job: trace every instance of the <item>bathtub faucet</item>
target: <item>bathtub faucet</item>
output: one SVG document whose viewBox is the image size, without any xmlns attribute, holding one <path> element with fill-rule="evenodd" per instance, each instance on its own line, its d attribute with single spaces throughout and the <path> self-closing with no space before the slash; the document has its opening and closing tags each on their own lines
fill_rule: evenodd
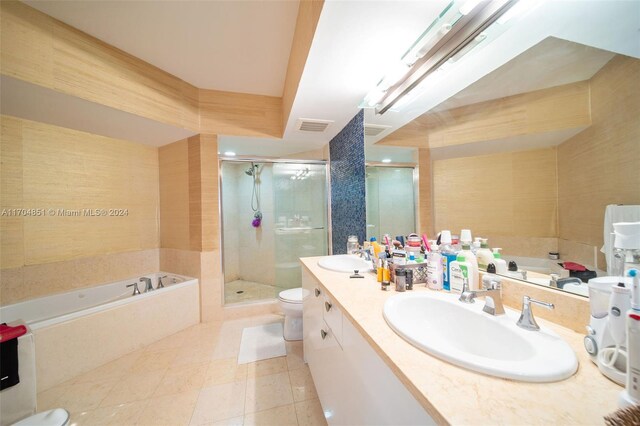
<svg viewBox="0 0 640 426">
<path fill-rule="evenodd" d="M 165 277 L 166 278 L 168 277 L 165 275 L 159 277 L 158 282 L 156 289 L 164 288 L 165 287 L 162 281 Z"/>
<path fill-rule="evenodd" d="M 139 279 L 140 282 L 144 282 L 145 283 L 145 287 L 144 291 L 145 293 L 151 291 L 155 290 L 154 289 L 152 285 L 152 281 L 150 278 L 146 277 L 143 277 Z"/>
<path fill-rule="evenodd" d="M 134 287 L 133 294 L 133 296 L 141 294 L 138 287 L 138 283 L 136 282 L 133 283 L 125 286 L 128 288 L 129 287 Z"/>
</svg>

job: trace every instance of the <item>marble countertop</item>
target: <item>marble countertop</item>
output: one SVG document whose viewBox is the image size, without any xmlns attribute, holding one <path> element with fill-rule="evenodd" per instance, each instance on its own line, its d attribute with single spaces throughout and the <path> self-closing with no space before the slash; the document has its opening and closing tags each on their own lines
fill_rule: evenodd
<svg viewBox="0 0 640 426">
<path fill-rule="evenodd" d="M 398 336 L 387 324 L 382 313 L 385 300 L 397 293 L 393 290 L 382 292 L 373 273 L 366 273 L 364 279 L 349 279 L 349 274 L 325 270 L 317 265 L 318 257 L 300 259 L 302 264 L 323 286 L 333 301 L 365 338 L 430 415 L 440 424 L 468 425 L 503 424 L 517 425 L 530 424 L 595 424 L 602 425 L 604 416 L 617 410 L 618 395 L 624 389 L 603 376 L 592 362 L 583 347 L 583 335 L 540 318 L 536 318 L 541 327 L 548 327 L 565 339 L 576 353 L 579 363 L 578 372 L 564 381 L 552 383 L 531 383 L 519 382 L 488 376 L 458 367 L 419 350 Z M 431 291 L 421 284 L 414 286 L 414 292 Z"/>
</svg>

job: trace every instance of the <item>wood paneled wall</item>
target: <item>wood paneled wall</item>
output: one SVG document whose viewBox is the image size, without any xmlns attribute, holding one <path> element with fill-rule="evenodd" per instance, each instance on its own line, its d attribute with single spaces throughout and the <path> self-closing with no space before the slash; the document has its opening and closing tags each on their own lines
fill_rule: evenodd
<svg viewBox="0 0 640 426">
<path fill-rule="evenodd" d="M 155 248 L 159 248 L 159 206 L 158 149 L 149 146 L 6 116 L 2 116 L 1 171 L 2 184 L 0 205 L 1 209 L 44 209 L 35 215 L 2 216 L 1 265 L 3 269 L 75 259 L 105 254 Z M 127 209 L 123 216 L 87 216 L 83 209 Z M 67 211 L 69 215 L 62 215 L 61 210 Z"/>
<path fill-rule="evenodd" d="M 444 111 L 424 114 L 377 143 L 384 145 L 407 146 L 422 148 L 434 148 L 486 141 L 497 140 L 552 131 L 584 127 L 591 124 L 589 98 L 589 83 L 584 81 L 474 104 Z"/>
<path fill-rule="evenodd" d="M 84 99 L 161 122 L 202 133 L 281 138 L 283 133 L 283 98 L 200 89 L 160 69 L 42 13 L 20 2 L 8 0 L 0 2 L 0 73 Z M 291 103 L 297 89 L 297 83 L 288 90 L 287 97 Z M 308 50 L 296 53 L 305 60 L 311 43 L 301 43 Z M 315 14 L 317 6 L 312 8 Z"/>
<path fill-rule="evenodd" d="M 300 0 L 295 30 L 288 63 L 282 100 L 282 118 L 283 128 L 286 127 L 304 68 L 324 3 L 324 0 Z"/>
<path fill-rule="evenodd" d="M 557 199 L 556 148 L 441 160 L 433 161 L 433 179 L 435 226 L 436 231 L 449 229 L 456 233 L 463 228 L 471 229 L 475 235 L 488 236 L 539 237 L 557 237 Z"/>
<path fill-rule="evenodd" d="M 418 185 L 419 197 L 419 222 L 421 235 L 426 233 L 429 239 L 435 239 L 433 216 L 433 201 L 432 196 L 433 192 L 432 183 L 433 182 L 431 157 L 429 149 L 418 149 L 418 162 L 419 180 Z"/>
<path fill-rule="evenodd" d="M 218 168 L 217 139 L 216 135 L 198 135 L 159 148 L 160 178 L 160 225 L 161 247 L 165 248 L 198 251 L 210 251 L 219 248 Z"/>
<path fill-rule="evenodd" d="M 603 243 L 603 226 L 605 207 L 609 204 L 640 204 L 640 60 L 618 55 L 614 58 L 590 80 L 591 96 L 592 126 L 558 146 L 558 157 L 559 237 L 570 242 L 595 246 L 599 250 Z M 598 263 L 602 269 L 605 265 L 601 254 Z M 572 252 L 560 254 L 571 256 Z M 567 244 L 567 251 L 573 245 Z"/>
</svg>

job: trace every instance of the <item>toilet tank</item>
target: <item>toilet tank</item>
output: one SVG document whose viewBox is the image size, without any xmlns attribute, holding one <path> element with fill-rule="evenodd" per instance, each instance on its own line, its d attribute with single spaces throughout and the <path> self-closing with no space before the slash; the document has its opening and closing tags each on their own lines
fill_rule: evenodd
<svg viewBox="0 0 640 426">
<path fill-rule="evenodd" d="M 28 332 L 22 336 L 18 337 L 18 373 L 21 381 L 16 385 L 0 391 L 0 426 L 9 425 L 25 417 L 35 414 L 36 410 L 36 382 L 35 349 L 34 336 L 27 325 Z M 25 325 L 22 321 L 7 323 L 12 326 Z"/>
</svg>

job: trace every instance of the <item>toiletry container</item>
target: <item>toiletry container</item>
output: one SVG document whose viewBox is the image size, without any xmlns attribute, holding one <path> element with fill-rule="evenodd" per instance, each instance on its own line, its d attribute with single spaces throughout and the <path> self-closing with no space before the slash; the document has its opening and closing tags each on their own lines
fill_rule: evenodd
<svg viewBox="0 0 640 426">
<path fill-rule="evenodd" d="M 427 287 L 433 290 L 443 290 L 443 258 L 439 250 L 439 246 L 436 245 L 434 240 L 430 243 L 431 251 L 428 256 L 427 263 Z"/>
<path fill-rule="evenodd" d="M 494 259 L 493 259 L 492 263 L 494 263 L 496 269 L 496 273 L 501 274 L 506 274 L 507 272 L 507 265 L 505 260 L 501 258 L 501 254 L 500 252 L 501 248 L 494 248 L 493 251 L 493 255 Z"/>
<path fill-rule="evenodd" d="M 441 239 L 440 252 L 442 260 L 443 266 L 443 289 L 449 291 L 450 289 L 450 263 L 456 260 L 457 253 L 452 245 L 452 241 L 451 234 L 449 230 L 443 230 L 441 233 Z"/>
<path fill-rule="evenodd" d="M 488 240 L 485 238 L 480 238 L 480 249 L 477 250 L 476 255 L 479 269 L 486 270 L 489 263 L 494 263 L 494 257 L 493 252 L 489 249 L 488 244 Z"/>
<path fill-rule="evenodd" d="M 357 236 L 353 235 L 349 235 L 351 236 L 348 236 L 347 245 L 347 254 L 351 254 L 359 248 L 359 244 Z"/>
<path fill-rule="evenodd" d="M 468 281 L 469 290 L 474 290 L 478 288 L 478 283 L 472 272 L 471 265 L 466 259 L 466 257 L 461 251 L 457 256 L 456 260 L 451 263 L 451 268 L 450 291 L 460 293 L 462 292 L 464 280 L 467 279 Z"/>
<path fill-rule="evenodd" d="M 478 262 L 476 257 L 471 250 L 470 246 L 468 241 L 464 241 L 462 247 L 463 248 L 458 255 L 463 255 L 468 266 L 469 290 L 478 290 L 479 277 L 479 273 Z"/>
</svg>

